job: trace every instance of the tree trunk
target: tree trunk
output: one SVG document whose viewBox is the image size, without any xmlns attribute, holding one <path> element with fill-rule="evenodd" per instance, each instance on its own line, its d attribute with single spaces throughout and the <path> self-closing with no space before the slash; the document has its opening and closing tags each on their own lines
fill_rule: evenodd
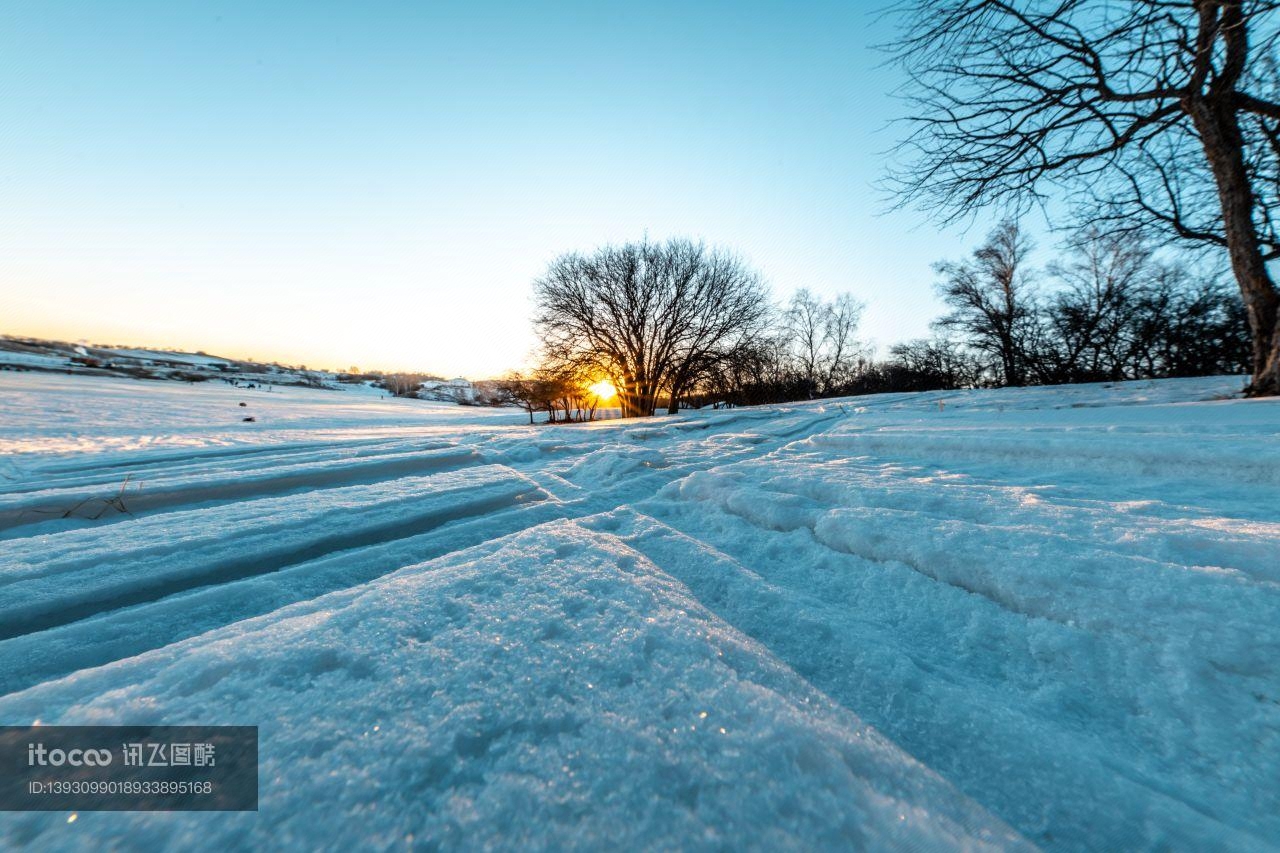
<svg viewBox="0 0 1280 853">
<path fill-rule="evenodd" d="M 673 386 L 670 395 L 668 410 L 667 415 L 673 415 L 678 414 L 679 408 L 679 400 L 681 389 L 677 386 Z"/>
<path fill-rule="evenodd" d="M 1018 363 L 1018 356 L 1015 343 L 1010 335 L 1001 333 L 1000 338 L 1001 359 L 1004 382 L 1005 387 L 1020 387 L 1023 383 Z"/>
<path fill-rule="evenodd" d="M 1255 201 L 1244 159 L 1242 137 L 1234 105 L 1224 100 L 1211 102 L 1199 98 L 1187 106 L 1215 180 L 1223 216 L 1224 232 L 1233 273 L 1239 285 L 1249 321 L 1252 343 L 1253 380 L 1244 392 L 1249 396 L 1280 396 L 1280 331 L 1277 327 L 1277 309 L 1280 304 L 1275 285 L 1267 270 L 1253 216 Z"/>
<path fill-rule="evenodd" d="M 656 395 L 652 383 L 647 380 L 641 380 L 637 384 L 634 402 L 636 410 L 636 415 L 648 417 L 655 414 L 656 404 Z"/>
</svg>

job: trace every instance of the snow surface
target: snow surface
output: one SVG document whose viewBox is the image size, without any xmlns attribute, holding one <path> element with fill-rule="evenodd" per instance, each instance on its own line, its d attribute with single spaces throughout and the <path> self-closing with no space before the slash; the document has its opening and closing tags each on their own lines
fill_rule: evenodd
<svg viewBox="0 0 1280 853">
<path fill-rule="evenodd" d="M 260 811 L 240 814 L 0 814 L 0 845 L 44 849 L 436 848 L 961 849 L 1278 849 L 1280 800 L 1280 403 L 1232 399 L 1240 378 L 894 395 L 572 426 L 528 427 L 525 415 L 293 388 L 276 392 L 39 374 L 0 374 L 0 724 L 248 724 L 262 727 Z"/>
</svg>

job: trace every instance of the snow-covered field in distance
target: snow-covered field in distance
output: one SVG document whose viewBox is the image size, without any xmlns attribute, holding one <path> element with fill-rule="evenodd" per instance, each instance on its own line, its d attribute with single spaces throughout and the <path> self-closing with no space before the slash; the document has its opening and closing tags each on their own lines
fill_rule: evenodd
<svg viewBox="0 0 1280 853">
<path fill-rule="evenodd" d="M 328 371 L 233 360 L 201 352 L 196 353 L 76 343 L 0 335 L 0 370 L 29 370 L 88 376 L 184 381 L 232 380 L 273 385 L 305 385 L 331 388 L 338 383 L 338 374 Z"/>
<path fill-rule="evenodd" d="M 570 426 L 528 427 L 525 414 L 289 387 L 278 391 L 6 372 L 0 391 L 0 723 L 244 724 L 261 726 L 261 787 L 258 813 L 0 814 L 0 846 L 58 849 L 416 848 L 1099 849 L 1275 849 L 1280 817 L 1280 402 L 1233 400 L 1240 377 L 1006 390 L 892 395 Z"/>
</svg>

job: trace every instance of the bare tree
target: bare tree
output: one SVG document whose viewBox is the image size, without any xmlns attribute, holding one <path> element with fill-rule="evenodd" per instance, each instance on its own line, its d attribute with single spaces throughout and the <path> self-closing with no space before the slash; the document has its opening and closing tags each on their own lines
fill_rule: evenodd
<svg viewBox="0 0 1280 853">
<path fill-rule="evenodd" d="M 735 255 L 682 238 L 660 243 L 642 242 L 600 248 L 589 254 L 570 253 L 555 260 L 534 285 L 536 305 L 535 325 L 543 346 L 544 361 L 550 369 L 569 369 L 578 375 L 609 379 L 617 387 L 623 416 L 652 416 L 660 393 L 669 392 L 673 407 L 681 393 L 705 367 L 754 333 L 769 307 L 762 279 Z"/>
<path fill-rule="evenodd" d="M 437 380 L 441 378 L 431 374 L 409 373 L 390 373 L 382 375 L 376 384 L 390 392 L 393 396 L 410 397 L 418 397 L 424 383 L 433 380 Z"/>
<path fill-rule="evenodd" d="M 770 308 L 767 291 L 760 276 L 748 267 L 740 257 L 723 250 L 705 250 L 701 244 L 694 244 L 697 266 L 690 288 L 672 290 L 673 302 L 677 305 L 683 303 L 683 309 L 672 313 L 680 318 L 672 327 L 675 332 L 670 379 L 666 386 L 670 393 L 668 414 L 678 412 L 679 398 L 711 364 L 738 357 L 747 343 L 763 330 Z M 671 241 L 666 246 L 675 247 L 685 241 Z"/>
<path fill-rule="evenodd" d="M 929 339 L 920 339 L 894 345 L 891 349 L 891 360 L 888 365 L 891 370 L 897 368 L 905 375 L 894 377 L 885 390 L 933 390 L 974 387 L 981 379 L 982 365 L 956 341 L 939 337 Z"/>
<path fill-rule="evenodd" d="M 1243 319 L 1244 307 L 1235 288 L 1226 286 L 1212 278 L 1194 276 L 1184 268 L 1160 265 L 1155 268 L 1152 279 L 1139 293 L 1130 333 L 1134 338 L 1131 372 L 1135 376 L 1189 376 L 1237 373 L 1250 359 L 1250 346 Z"/>
<path fill-rule="evenodd" d="M 809 397 L 829 394 L 849 380 L 862 352 L 855 337 L 863 306 L 846 293 L 828 302 L 806 289 L 799 289 L 792 297 L 783 316 L 785 330 L 790 340 L 793 357 Z"/>
<path fill-rule="evenodd" d="M 1049 264 L 1049 272 L 1064 285 L 1047 307 L 1047 321 L 1055 339 L 1045 358 L 1051 362 L 1050 373 L 1054 381 L 1099 381 L 1132 378 L 1129 369 L 1133 361 L 1137 316 L 1143 303 L 1140 298 L 1149 280 L 1155 276 L 1151 249 L 1138 237 L 1102 231 L 1093 226 L 1077 236 L 1071 243 L 1072 257 L 1068 262 Z"/>
<path fill-rule="evenodd" d="M 501 395 L 517 404 L 528 413 L 530 424 L 534 424 L 534 414 L 549 407 L 552 394 L 545 382 L 535 377 L 527 377 L 515 370 L 497 382 Z"/>
<path fill-rule="evenodd" d="M 986 242 L 974 252 L 971 260 L 960 262 L 941 262 L 934 267 L 942 279 L 938 286 L 939 294 L 951 310 L 934 324 L 940 328 L 960 332 L 972 347 L 993 359 L 998 368 L 999 381 L 1006 385 L 1016 386 L 1027 383 L 1035 334 L 1035 313 L 1028 289 L 1025 261 L 1032 246 L 1014 221 L 1004 221 L 990 234 Z"/>
<path fill-rule="evenodd" d="M 793 356 L 801 376 L 807 387 L 807 394 L 811 398 L 816 395 L 819 384 L 819 365 L 828 319 L 825 305 L 807 289 L 801 289 L 794 294 L 788 305 L 784 316 L 786 331 L 792 345 Z"/>
<path fill-rule="evenodd" d="M 593 420 L 600 400 L 589 388 L 595 375 L 574 364 L 564 362 L 554 365 L 544 365 L 535 373 L 550 403 L 549 410 L 552 422 L 557 419 L 557 410 L 563 413 L 564 422 Z"/>
<path fill-rule="evenodd" d="M 1277 39 L 1276 0 L 906 0 L 894 8 L 906 33 L 893 48 L 897 59 L 914 81 L 907 160 L 894 176 L 906 198 L 943 208 L 945 216 L 959 216 L 989 204 L 1018 204 L 1056 190 L 1085 205 L 1095 219 L 1123 230 L 1159 224 L 1178 237 L 1224 248 L 1243 298 L 1252 337 L 1253 378 L 1247 392 L 1258 396 L 1280 394 L 1280 296 L 1265 263 L 1280 258 L 1280 236 L 1274 216 L 1280 205 L 1280 106 L 1274 60 Z"/>
</svg>

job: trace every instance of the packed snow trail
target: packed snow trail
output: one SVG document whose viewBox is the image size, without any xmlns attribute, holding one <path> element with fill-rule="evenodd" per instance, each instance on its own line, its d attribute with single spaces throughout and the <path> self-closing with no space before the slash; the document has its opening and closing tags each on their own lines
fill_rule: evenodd
<svg viewBox="0 0 1280 853">
<path fill-rule="evenodd" d="M 523 415 L 293 389 L 266 401 L 255 424 L 241 422 L 240 389 L 0 375 L 0 509 L 14 522 L 0 537 L 0 700 L 0 723 L 242 723 L 262 726 L 261 811 L 252 815 L 134 814 L 0 815 L 0 844 L 58 850 L 174 843 L 205 849 L 281 846 L 735 847 L 821 849 L 1276 849 L 1280 811 L 1280 404 L 1229 399 L 1238 378 L 898 395 L 563 427 L 522 426 Z M 109 503 L 126 476 L 148 499 Z M 105 504 L 102 516 L 64 510 L 84 501 Z"/>
</svg>

